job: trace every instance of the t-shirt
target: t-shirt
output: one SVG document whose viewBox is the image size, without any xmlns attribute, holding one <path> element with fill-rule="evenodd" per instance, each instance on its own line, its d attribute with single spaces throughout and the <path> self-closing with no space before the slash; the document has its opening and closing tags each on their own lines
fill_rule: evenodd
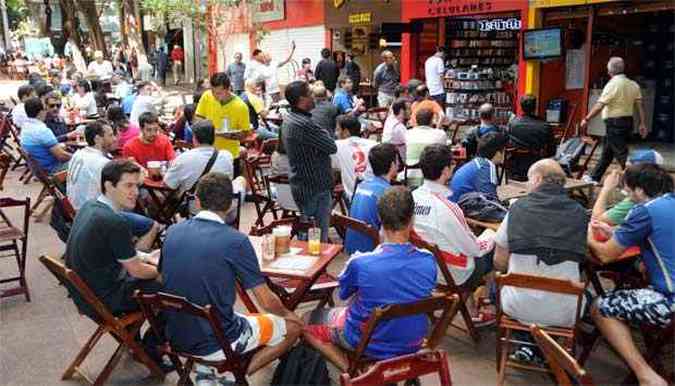
<svg viewBox="0 0 675 386">
<path fill-rule="evenodd" d="M 378 214 L 377 207 L 378 200 L 391 185 L 388 181 L 381 177 L 372 177 L 361 182 L 358 186 L 354 195 L 350 206 L 349 215 L 351 217 L 365 222 L 377 230 L 381 228 L 381 221 Z M 376 247 L 368 236 L 348 228 L 346 232 L 344 244 L 345 252 L 350 255 L 357 251 L 362 252 L 370 252 Z"/>
<path fill-rule="evenodd" d="M 130 115 L 136 98 L 137 98 L 137 94 L 131 94 L 123 98 L 121 105 L 124 113 L 128 116 Z"/>
<path fill-rule="evenodd" d="M 178 189 L 181 194 L 194 186 L 202 174 L 206 166 L 214 151 L 214 147 L 197 147 L 179 155 L 172 163 L 164 177 L 164 181 L 166 185 L 174 189 Z M 215 161 L 210 171 L 217 172 L 221 172 L 233 179 L 233 162 L 232 155 L 226 151 L 219 151 Z"/>
<path fill-rule="evenodd" d="M 113 74 L 113 68 L 111 62 L 106 60 L 99 64 L 96 60 L 90 62 L 88 66 L 88 72 L 94 74 L 100 78 L 110 78 Z"/>
<path fill-rule="evenodd" d="M 51 173 L 60 166 L 61 162 L 51 153 L 50 149 L 59 143 L 53 132 L 40 120 L 33 118 L 27 118 L 22 129 L 20 140 L 23 148 L 46 172 Z"/>
<path fill-rule="evenodd" d="M 339 114 L 343 114 L 350 113 L 353 109 L 353 97 L 341 89 L 337 89 L 335 94 L 333 98 L 333 103 L 337 108 Z"/>
<path fill-rule="evenodd" d="M 472 192 L 478 192 L 483 193 L 494 199 L 498 199 L 497 192 L 498 178 L 497 180 L 496 166 L 489 160 L 485 158 L 477 157 L 461 166 L 453 175 L 450 184 L 452 195 L 450 199 L 454 202 L 458 202 L 462 195 Z"/>
<path fill-rule="evenodd" d="M 426 84 L 429 90 L 429 95 L 433 96 L 440 95 L 445 93 L 442 78 L 445 72 L 445 68 L 443 59 L 437 55 L 433 55 L 425 61 L 425 76 Z"/>
<path fill-rule="evenodd" d="M 93 147 L 86 147 L 74 153 L 69 163 L 67 179 L 67 195 L 70 202 L 74 209 L 78 210 L 84 205 L 86 201 L 97 198 L 100 194 L 101 170 L 111 160 L 99 150 Z"/>
<path fill-rule="evenodd" d="M 235 280 L 239 282 L 245 290 L 251 289 L 264 283 L 255 252 L 247 236 L 225 224 L 216 214 L 203 210 L 193 218 L 174 225 L 169 228 L 162 250 L 159 270 L 162 276 L 165 292 L 187 298 L 191 302 L 203 306 L 208 304 L 215 308 L 222 323 L 225 338 L 232 342 L 238 339 L 246 326 L 246 320 L 234 313 L 233 309 L 236 299 Z M 197 355 L 208 355 L 221 349 L 207 321 L 182 313 L 168 313 L 167 318 L 167 336 L 177 349 Z"/>
<path fill-rule="evenodd" d="M 633 117 L 635 105 L 637 101 L 642 99 L 640 87 L 636 82 L 629 79 L 623 74 L 619 74 L 612 77 L 608 83 L 604 87 L 598 102 L 605 105 L 602 111 L 602 119 L 622 117 Z"/>
<path fill-rule="evenodd" d="M 406 138 L 407 128 L 397 117 L 392 114 L 389 114 L 386 119 L 384 124 L 382 138 L 382 143 L 390 143 L 396 146 L 399 151 L 402 160 L 406 160 Z"/>
<path fill-rule="evenodd" d="M 153 142 L 153 143 L 148 144 L 142 141 L 140 135 L 126 143 L 123 149 L 123 156 L 127 158 L 132 156 L 141 166 L 146 167 L 148 161 L 172 161 L 175 157 L 175 152 L 167 136 L 163 134 L 158 134 Z"/>
<path fill-rule="evenodd" d="M 615 231 L 613 237 L 620 245 L 626 248 L 636 245 L 640 247 L 643 261 L 649 274 L 650 282 L 654 289 L 666 295 L 671 297 L 671 301 L 675 303 L 675 220 L 675 193 L 668 193 L 643 204 L 637 204 L 630 212 L 624 223 Z"/>
<path fill-rule="evenodd" d="M 604 215 L 615 225 L 619 225 L 623 224 L 628 214 L 635 204 L 628 196 L 615 205 L 607 210 Z"/>
<path fill-rule="evenodd" d="M 433 111 L 433 123 L 438 123 L 444 115 L 443 109 L 435 100 L 429 99 L 418 101 L 413 102 L 411 106 L 411 112 L 410 123 L 413 127 L 417 125 L 416 116 L 418 111 L 425 109 L 429 109 Z"/>
<path fill-rule="evenodd" d="M 130 122 L 140 127 L 139 122 L 139 118 L 143 113 L 147 112 L 151 112 L 158 115 L 158 112 L 154 105 L 155 99 L 153 96 L 147 95 L 138 95 L 134 100 L 130 115 Z"/>
<path fill-rule="evenodd" d="M 419 250 L 409 243 L 402 244 L 384 243 L 371 252 L 352 256 L 348 261 L 344 270 L 339 277 L 339 296 L 343 301 L 353 296 L 347 311 L 344 330 L 345 339 L 352 347 L 356 347 L 361 337 L 364 325 L 370 316 L 374 308 L 391 304 L 410 303 L 429 297 L 436 284 L 437 267 L 433 255 L 427 251 Z M 395 319 L 380 323 L 373 333 L 372 338 L 365 351 L 366 356 L 378 359 L 384 359 L 417 351 L 428 331 L 429 321 L 425 314 Z"/>
<path fill-rule="evenodd" d="M 568 327 L 574 325 L 577 303 L 576 296 L 572 295 L 554 294 L 550 292 L 505 286 L 501 292 L 501 306 L 506 314 L 528 325 L 534 323 L 545 326 Z M 577 262 L 567 261 L 554 265 L 547 265 L 535 255 L 530 255 L 511 253 L 508 265 L 508 273 L 514 273 L 539 276 L 555 279 L 580 282 L 579 264 Z M 495 239 L 496 244 L 503 248 L 508 250 L 508 214 L 499 227 Z"/>
<path fill-rule="evenodd" d="M 347 197 L 350 200 L 353 194 L 357 177 L 363 179 L 372 176 L 372 168 L 369 162 L 368 156 L 371 149 L 378 144 L 376 141 L 358 137 L 350 137 L 346 139 L 336 141 L 337 153 L 331 156 L 335 164 L 334 168 L 339 168 L 341 172 L 341 181 Z"/>
<path fill-rule="evenodd" d="M 140 128 L 136 125 L 130 122 L 129 122 L 125 131 L 118 130 L 118 148 L 123 149 L 127 142 L 139 136 L 140 132 Z"/>
<path fill-rule="evenodd" d="M 13 108 L 11 112 L 12 116 L 12 120 L 15 125 L 16 126 L 20 129 L 21 129 L 27 120 L 28 118 L 25 111 L 25 107 L 24 103 L 19 103 Z"/>
<path fill-rule="evenodd" d="M 270 62 L 271 63 L 261 66 L 265 84 L 265 90 L 267 94 L 272 94 L 279 93 L 280 91 L 277 74 L 278 64 L 275 60 Z"/>
<path fill-rule="evenodd" d="M 199 101 L 195 114 L 211 121 L 217 131 L 221 130 L 226 120 L 228 132 L 250 131 L 250 120 L 248 107 L 239 97 L 233 96 L 227 103 L 223 104 L 213 95 L 211 90 L 207 90 L 202 96 Z M 215 143 L 216 148 L 229 151 L 236 160 L 239 156 L 240 150 L 240 142 L 237 140 L 226 139 L 217 135 Z"/>
<path fill-rule="evenodd" d="M 131 230 L 126 220 L 112 209 L 105 197 L 101 196 L 98 200 L 89 201 L 78 211 L 72 226 L 66 247 L 66 266 L 74 270 L 92 290 L 103 303 L 109 306 L 116 304 L 126 295 L 122 290 L 124 281 L 127 275 L 121 263 L 131 261 L 136 258 L 136 252 L 132 238 Z M 79 295 L 72 293 L 74 302 L 82 310 L 90 310 L 86 303 Z M 92 312 L 83 311 L 91 316 Z"/>
<path fill-rule="evenodd" d="M 447 134 L 442 130 L 433 128 L 426 126 L 418 126 L 406 132 L 405 140 L 406 146 L 406 165 L 414 165 L 419 163 L 420 157 L 425 147 L 432 144 L 438 144 L 447 145 Z"/>
<path fill-rule="evenodd" d="M 80 114 L 85 117 L 99 114 L 98 113 L 96 102 L 93 93 L 89 92 L 82 96 L 78 94 L 73 94 L 73 101 L 75 108 L 79 110 Z"/>
<path fill-rule="evenodd" d="M 256 60 L 251 60 L 246 66 L 244 73 L 244 79 L 247 80 L 261 81 L 264 80 L 263 67 L 264 65 Z"/>
<path fill-rule="evenodd" d="M 238 63 L 234 62 L 229 64 L 226 72 L 230 78 L 232 85 L 233 91 L 244 91 L 244 77 L 246 66 L 243 62 Z"/>
</svg>

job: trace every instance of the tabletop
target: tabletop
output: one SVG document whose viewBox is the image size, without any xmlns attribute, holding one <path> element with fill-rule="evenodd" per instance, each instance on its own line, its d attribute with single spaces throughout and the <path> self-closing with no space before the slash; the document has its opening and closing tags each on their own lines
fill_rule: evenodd
<svg viewBox="0 0 675 386">
<path fill-rule="evenodd" d="M 142 187 L 149 189 L 164 191 L 173 191 L 175 190 L 171 188 L 165 184 L 163 180 L 154 180 L 149 177 L 145 177 L 143 183 Z"/>
<path fill-rule="evenodd" d="M 310 267 L 304 270 L 288 269 L 281 269 L 272 267 L 273 263 L 279 258 L 273 261 L 262 260 L 262 237 L 249 236 L 259 260 L 261 271 L 266 276 L 292 279 L 309 280 L 316 277 L 328 268 L 327 267 L 339 254 L 342 250 L 342 245 L 325 243 L 321 243 L 321 252 L 319 256 L 312 256 L 307 253 L 308 247 L 308 243 L 304 241 L 294 240 L 291 241 L 291 248 L 296 248 L 300 249 L 300 253 L 295 255 L 286 255 L 280 258 L 287 258 L 291 259 L 296 256 L 309 256 L 316 259 Z"/>
<path fill-rule="evenodd" d="M 528 194 L 526 182 L 512 181 L 505 185 L 501 185 L 497 187 L 498 196 L 501 201 L 508 201 L 515 198 L 519 198 L 527 195 Z M 594 184 L 577 179 L 567 178 L 566 180 L 565 189 L 568 191 L 581 190 L 594 187 Z"/>
</svg>

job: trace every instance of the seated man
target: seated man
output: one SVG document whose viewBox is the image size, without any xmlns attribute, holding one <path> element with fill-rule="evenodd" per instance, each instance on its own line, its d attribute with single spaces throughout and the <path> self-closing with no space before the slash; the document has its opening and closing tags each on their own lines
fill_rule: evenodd
<svg viewBox="0 0 675 386">
<path fill-rule="evenodd" d="M 133 104 L 130 111 L 130 122 L 141 127 L 140 117 L 145 113 L 148 112 L 158 115 L 159 113 L 155 105 L 157 101 L 155 97 L 152 94 L 154 87 L 152 83 L 148 82 L 140 82 L 137 86 L 137 94 L 133 101 Z"/>
<path fill-rule="evenodd" d="M 502 164 L 504 157 L 504 149 L 507 139 L 504 134 L 497 132 L 492 132 L 485 135 L 478 140 L 478 152 L 477 157 L 461 166 L 454 174 L 451 180 L 450 187 L 452 192 L 451 201 L 458 202 L 464 194 L 472 192 L 479 192 L 485 194 L 489 199 L 497 201 L 498 199 L 497 192 L 498 178 L 495 164 Z"/>
<path fill-rule="evenodd" d="M 528 175 L 529 194 L 515 202 L 497 232 L 494 263 L 496 269 L 505 272 L 529 275 L 580 282 L 580 263 L 585 260 L 585 240 L 588 221 L 585 208 L 569 197 L 564 188 L 566 178 L 564 172 L 558 163 L 550 159 L 545 159 L 537 162 L 531 166 Z M 536 324 L 544 326 L 570 327 L 574 324 L 577 304 L 575 296 L 508 287 L 501 289 L 501 306 L 506 314 L 526 324 Z M 538 351 L 531 346 L 523 344 L 517 347 L 513 355 L 515 360 L 544 363 Z M 518 340 L 532 342 L 528 333 L 518 335 Z"/>
<path fill-rule="evenodd" d="M 631 324 L 646 324 L 664 328 L 671 323 L 675 306 L 675 290 L 673 286 L 675 279 L 675 217 L 675 199 L 673 178 L 658 165 L 644 163 L 627 167 L 623 178 L 624 188 L 635 205 L 628 215 L 624 223 L 611 233 L 607 242 L 596 241 L 596 232 L 603 232 L 592 222 L 588 232 L 588 245 L 597 258 L 606 263 L 617 261 L 628 247 L 639 246 L 641 250 L 641 259 L 647 271 L 650 286 L 646 288 L 614 290 L 598 298 L 592 308 L 592 317 L 604 336 L 627 363 L 636 376 L 640 385 L 667 385 L 666 381 L 650 367 L 633 341 L 630 329 Z"/>
<path fill-rule="evenodd" d="M 122 153 L 125 158 L 131 157 L 142 166 L 146 168 L 149 161 L 172 161 L 175 157 L 175 153 L 172 145 L 168 137 L 161 132 L 158 115 L 150 112 L 144 112 L 139 118 L 139 122 L 141 131 L 141 135 L 128 141 L 125 145 Z"/>
<path fill-rule="evenodd" d="M 27 84 L 19 87 L 18 92 L 19 103 L 11 110 L 12 121 L 17 128 L 22 129 L 23 126 L 28 117 L 27 117 L 25 109 L 25 101 L 29 98 L 36 96 L 34 87 Z"/>
<path fill-rule="evenodd" d="M 416 116 L 417 112 L 423 109 L 429 109 L 433 111 L 433 117 L 431 126 L 438 127 L 445 119 L 445 115 L 442 106 L 434 99 L 429 94 L 429 90 L 425 84 L 420 84 L 415 91 L 415 100 L 411 106 L 411 120 L 410 122 L 413 127 L 418 126 L 418 122 L 416 120 Z"/>
<path fill-rule="evenodd" d="M 391 181 L 395 179 L 399 166 L 397 150 L 394 145 L 385 143 L 377 145 L 371 149 L 368 155 L 368 159 L 372 168 L 373 176 L 367 178 L 356 187 L 356 191 L 352 197 L 349 213 L 350 217 L 363 221 L 379 231 L 381 226 L 381 222 L 377 210 L 377 202 L 384 193 L 390 186 Z M 346 233 L 344 244 L 345 251 L 349 256 L 356 252 L 370 252 L 376 247 L 368 237 L 349 228 Z"/>
<path fill-rule="evenodd" d="M 26 100 L 25 105 L 25 109 L 27 117 L 23 125 L 20 138 L 22 147 L 28 155 L 32 158 L 49 174 L 65 169 L 72 155 L 68 152 L 63 144 L 59 143 L 53 132 L 49 129 L 41 119 L 44 119 L 45 113 L 42 102 L 38 97 L 31 97 Z"/>
<path fill-rule="evenodd" d="M 328 98 L 326 87 L 319 84 L 315 84 L 311 86 L 312 95 L 315 101 L 315 105 L 311 112 L 313 122 L 322 129 L 326 131 L 331 137 L 335 138 L 336 119 L 338 115 L 338 108 L 330 102 Z"/>
<path fill-rule="evenodd" d="M 433 109 L 419 109 L 416 114 L 416 119 L 417 125 L 412 129 L 407 131 L 405 136 L 406 148 L 406 156 L 405 160 L 407 165 L 414 165 L 420 163 L 420 156 L 427 145 L 436 144 L 440 144 L 447 147 L 447 134 L 442 130 L 431 127 L 434 115 Z"/>
<path fill-rule="evenodd" d="M 382 143 L 390 143 L 396 146 L 402 161 L 405 161 L 406 155 L 406 143 L 407 123 L 410 117 L 410 111 L 409 106 L 405 99 L 399 98 L 393 103 L 385 121 L 384 124 L 382 136 Z"/>
<path fill-rule="evenodd" d="M 441 251 L 456 285 L 472 291 L 482 284 L 483 278 L 487 275 L 491 280 L 492 268 L 492 239 L 485 242 L 479 242 L 468 226 L 461 209 L 453 202 L 449 201 L 450 192 L 448 188 L 448 182 L 451 176 L 452 153 L 447 145 L 435 144 L 425 147 L 420 163 L 425 182 L 413 192 L 415 203 L 415 231 L 422 239 L 437 244 Z M 483 326 L 494 323 L 494 315 L 482 313 L 475 316 L 474 323 L 478 326 Z M 473 303 L 473 297 L 469 297 L 468 304 L 470 312 L 477 315 L 477 310 Z"/>
<path fill-rule="evenodd" d="M 333 98 L 333 103 L 337 108 L 339 114 L 349 114 L 357 116 L 366 111 L 366 107 L 363 99 L 357 98 L 354 94 L 354 85 L 351 78 L 345 75 L 339 77 L 338 82 L 338 87 Z"/>
<path fill-rule="evenodd" d="M 337 152 L 331 156 L 333 163 L 333 168 L 341 170 L 341 178 L 346 197 L 348 201 L 352 199 L 357 178 L 363 179 L 372 175 L 372 170 L 368 161 L 368 155 L 371 148 L 377 145 L 376 141 L 361 137 L 361 125 L 356 117 L 351 115 L 340 115 L 337 120 L 337 125 L 336 134 L 339 139 L 335 142 L 337 147 Z"/>
<path fill-rule="evenodd" d="M 211 305 L 218 312 L 226 339 L 230 341 L 233 350 L 241 354 L 262 346 L 266 346 L 254 355 L 248 367 L 249 375 L 279 357 L 293 345 L 299 336 L 303 323 L 295 314 L 285 308 L 278 297 L 269 289 L 261 272 L 253 246 L 247 236 L 227 225 L 224 220 L 232 202 L 232 183 L 224 173 L 212 172 L 201 178 L 196 189 L 197 202 L 201 210 L 195 217 L 179 223 L 169 228 L 162 250 L 160 268 L 165 292 L 184 297 L 199 305 Z M 167 314 L 167 336 L 175 349 L 203 357 L 208 360 L 223 360 L 224 355 L 215 337 L 198 318 L 182 314 Z M 245 289 L 252 291 L 263 313 L 248 315 L 235 312 L 236 281 Z M 206 368 L 199 366 L 197 370 L 197 383 L 213 377 Z"/>
<path fill-rule="evenodd" d="M 53 132 L 59 142 L 64 142 L 76 136 L 76 132 L 74 131 L 69 132 L 65 120 L 62 118 L 61 113 L 62 102 L 59 94 L 55 92 L 51 92 L 44 96 L 46 110 L 45 117 L 45 123 L 49 129 Z"/>
<path fill-rule="evenodd" d="M 259 82 L 253 79 L 248 79 L 245 82 L 246 91 L 240 94 L 241 100 L 248 106 L 249 116 L 251 126 L 256 132 L 258 138 L 264 140 L 278 138 L 278 133 L 268 129 L 269 122 L 260 122 L 266 117 L 269 112 L 265 107 L 265 102 L 261 96 L 262 94 L 261 86 L 264 82 Z"/>
<path fill-rule="evenodd" d="M 534 155 L 513 155 L 511 162 L 511 167 L 510 174 L 520 179 L 525 179 L 528 170 L 531 165 L 538 160 L 544 157 L 552 156 L 555 151 L 555 141 L 552 129 L 547 123 L 536 116 L 536 107 L 537 101 L 535 96 L 527 94 L 520 98 L 520 104 L 523 114 L 512 119 L 509 123 L 507 128 L 509 135 L 511 144 L 517 149 L 522 149 L 541 152 L 542 157 Z"/>
<path fill-rule="evenodd" d="M 379 200 L 377 206 L 383 229 L 383 242 L 373 252 L 356 254 L 349 259 L 345 268 L 339 277 L 339 297 L 343 300 L 351 299 L 347 307 L 315 310 L 304 316 L 308 323 L 303 334 L 305 341 L 318 350 L 342 371 L 347 371 L 349 362 L 343 350 L 354 351 L 361 339 L 364 325 L 371 315 L 374 308 L 392 304 L 410 303 L 429 297 L 436 285 L 437 267 L 434 257 L 428 252 L 417 249 L 409 241 L 413 226 L 414 204 L 411 194 L 407 188 L 399 186 L 388 189 Z M 416 352 L 428 332 L 429 322 L 425 314 L 383 322 L 376 328 L 364 353 L 367 357 L 379 360 Z"/>
<path fill-rule="evenodd" d="M 473 157 L 477 150 L 477 140 L 489 132 L 497 132 L 504 131 L 495 124 L 495 111 L 493 105 L 489 103 L 483 103 L 478 110 L 480 121 L 480 125 L 474 128 L 470 131 L 462 142 L 463 145 L 466 150 L 467 156 Z"/>
</svg>

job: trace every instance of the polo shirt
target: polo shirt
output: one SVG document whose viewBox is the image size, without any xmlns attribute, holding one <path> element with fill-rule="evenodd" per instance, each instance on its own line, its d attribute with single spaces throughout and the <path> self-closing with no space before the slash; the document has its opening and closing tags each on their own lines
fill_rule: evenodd
<svg viewBox="0 0 675 386">
<path fill-rule="evenodd" d="M 126 143 L 123 149 L 123 157 L 133 157 L 138 163 L 146 168 L 149 161 L 172 161 L 175 157 L 175 153 L 171 143 L 167 136 L 163 134 L 158 134 L 152 144 L 147 144 L 141 140 L 141 136 L 138 136 Z"/>
<path fill-rule="evenodd" d="M 246 291 L 265 283 L 264 278 L 261 273 L 255 251 L 247 236 L 227 225 L 214 212 L 202 211 L 192 218 L 169 227 L 162 249 L 159 270 L 162 276 L 165 292 L 184 297 L 200 306 L 211 305 L 216 311 L 221 321 L 226 340 L 231 342 L 237 340 L 246 327 L 246 320 L 235 313 L 233 309 L 236 299 L 235 281 L 238 281 Z M 167 318 L 167 336 L 177 349 L 197 355 L 208 355 L 221 349 L 207 321 L 182 313 L 168 313 Z"/>
<path fill-rule="evenodd" d="M 642 98 L 640 87 L 636 82 L 628 78 L 623 74 L 613 76 L 603 89 L 600 97 L 597 102 L 603 104 L 602 115 L 602 119 L 625 117 L 633 117 L 634 110 L 636 101 L 641 100 Z"/>
<path fill-rule="evenodd" d="M 447 135 L 444 130 L 429 127 L 427 126 L 418 126 L 406 132 L 405 138 L 406 148 L 406 165 L 413 165 L 418 164 L 422 153 L 425 147 L 432 144 L 438 144 L 447 145 Z"/>
<path fill-rule="evenodd" d="M 51 173 L 61 165 L 61 162 L 51 153 L 50 149 L 54 146 L 58 144 L 58 140 L 52 131 L 47 127 L 45 123 L 35 118 L 27 118 L 23 126 L 20 139 L 22 148 L 47 172 Z"/>
<path fill-rule="evenodd" d="M 675 220 L 675 193 L 668 193 L 643 204 L 637 204 L 630 212 L 624 223 L 615 231 L 613 237 L 618 243 L 625 248 L 636 245 L 640 246 L 643 261 L 648 271 L 651 285 L 658 291 L 671 298 L 671 302 L 675 302 Z"/>
<path fill-rule="evenodd" d="M 437 268 L 433 254 L 416 248 L 410 243 L 399 244 L 383 243 L 372 252 L 354 255 L 348 261 L 343 272 L 339 275 L 339 296 L 343 301 L 352 298 L 347 310 L 344 329 L 345 338 L 352 347 L 356 347 L 361 337 L 364 325 L 371 315 L 374 308 L 392 304 L 410 303 L 429 297 L 436 284 Z M 366 355 L 373 358 L 384 359 L 417 351 L 428 331 L 429 321 L 425 314 L 390 320 L 380 323 L 374 331 L 370 342 L 365 351 Z"/>
<path fill-rule="evenodd" d="M 93 147 L 86 147 L 74 153 L 68 165 L 67 186 L 67 196 L 74 209 L 77 211 L 89 200 L 95 199 L 100 193 L 101 172 L 103 168 L 110 160 L 102 151 Z"/>
<path fill-rule="evenodd" d="M 245 103 L 237 96 L 233 96 L 227 103 L 223 104 L 213 95 L 211 90 L 207 90 L 202 96 L 199 101 L 195 114 L 211 121 L 217 133 L 222 128 L 224 121 L 227 121 L 228 132 L 239 132 L 251 130 L 250 125 L 249 110 Z M 215 146 L 219 149 L 229 151 L 235 159 L 239 158 L 240 148 L 240 141 L 228 139 L 216 136 Z"/>
<path fill-rule="evenodd" d="M 427 86 L 429 90 L 429 95 L 433 96 L 445 94 L 445 91 L 442 79 L 445 73 L 445 68 L 443 59 L 437 55 L 433 55 L 425 61 L 425 77 Z"/>
<path fill-rule="evenodd" d="M 406 138 L 407 128 L 397 117 L 390 113 L 387 117 L 384 123 L 382 138 L 382 143 L 390 143 L 396 146 L 399 151 L 402 160 L 406 160 Z"/>
<path fill-rule="evenodd" d="M 344 139 L 335 141 L 337 148 L 337 152 L 330 157 L 334 159 L 335 166 L 341 170 L 341 181 L 348 199 L 352 198 L 357 177 L 362 178 L 366 178 L 372 176 L 372 168 L 368 158 L 370 150 L 377 145 L 377 142 L 369 139 L 358 137 L 351 137 Z"/>
<path fill-rule="evenodd" d="M 86 202 L 77 213 L 72 226 L 66 246 L 66 266 L 76 272 L 104 304 L 109 305 L 116 304 L 120 297 L 125 295 L 123 289 L 125 280 L 128 276 L 121 263 L 132 261 L 136 258 L 136 252 L 132 237 L 132 233 L 127 221 L 116 210 L 105 196 L 101 196 L 96 200 Z M 76 305 L 87 314 L 92 315 L 91 311 L 84 300 L 74 290 L 71 294 Z"/>
<path fill-rule="evenodd" d="M 333 103 L 337 108 L 339 114 L 343 114 L 350 113 L 353 109 L 353 97 L 346 92 L 342 89 L 337 89 L 333 98 Z"/>
<path fill-rule="evenodd" d="M 165 184 L 173 189 L 178 189 L 181 194 L 194 186 L 203 172 L 215 149 L 211 146 L 197 147 L 181 154 L 173 161 L 168 169 L 164 179 Z M 229 152 L 220 150 L 210 171 L 215 172 L 221 172 L 233 179 L 233 160 L 232 156 Z"/>
<path fill-rule="evenodd" d="M 363 221 L 379 231 L 381 224 L 377 209 L 377 203 L 379 199 L 391 185 L 387 180 L 381 177 L 372 177 L 360 183 L 357 188 L 352 200 L 349 212 L 350 217 Z M 347 229 L 344 245 L 346 253 L 350 255 L 356 252 L 370 252 L 376 247 L 367 236 L 351 229 Z"/>
<path fill-rule="evenodd" d="M 246 66 L 243 62 L 237 63 L 233 61 L 227 68 L 226 72 L 230 78 L 232 84 L 232 88 L 235 92 L 244 90 L 244 77 Z"/>
<path fill-rule="evenodd" d="M 477 192 L 483 193 L 492 199 L 498 199 L 497 192 L 497 187 L 498 181 L 497 177 L 496 166 L 490 160 L 481 157 L 477 157 L 461 166 L 454 174 L 450 182 L 450 187 L 452 192 L 451 201 L 458 202 L 464 193 Z"/>
<path fill-rule="evenodd" d="M 631 209 L 636 205 L 628 196 L 615 205 L 607 210 L 604 215 L 615 225 L 619 225 L 623 223 Z"/>
<path fill-rule="evenodd" d="M 400 74 L 394 65 L 388 65 L 383 62 L 378 65 L 374 71 L 373 78 L 374 82 L 373 86 L 377 87 L 378 92 L 393 96 L 396 88 L 399 84 L 400 80 Z"/>
</svg>

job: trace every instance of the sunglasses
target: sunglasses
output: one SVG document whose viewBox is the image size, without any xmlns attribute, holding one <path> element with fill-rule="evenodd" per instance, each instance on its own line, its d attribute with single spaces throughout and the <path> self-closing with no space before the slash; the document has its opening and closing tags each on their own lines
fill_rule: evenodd
<svg viewBox="0 0 675 386">
<path fill-rule="evenodd" d="M 61 104 L 49 104 L 48 107 L 51 108 L 55 108 L 55 107 L 59 108 L 63 105 Z"/>
</svg>

